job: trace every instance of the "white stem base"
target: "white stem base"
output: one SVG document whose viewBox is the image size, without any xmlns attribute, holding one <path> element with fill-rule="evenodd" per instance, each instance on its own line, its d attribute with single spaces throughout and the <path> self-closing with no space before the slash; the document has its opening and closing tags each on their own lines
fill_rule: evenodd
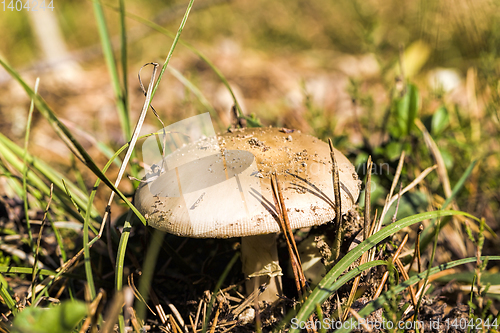
<svg viewBox="0 0 500 333">
<path fill-rule="evenodd" d="M 267 287 L 263 293 L 259 295 L 259 302 L 264 301 L 270 304 L 279 299 L 278 295 L 282 295 L 281 270 L 279 263 L 276 240 L 276 235 L 272 234 L 254 236 L 242 237 L 241 247 L 242 255 L 243 271 L 247 280 L 246 285 L 247 295 L 249 295 L 263 284 L 267 283 Z"/>
</svg>

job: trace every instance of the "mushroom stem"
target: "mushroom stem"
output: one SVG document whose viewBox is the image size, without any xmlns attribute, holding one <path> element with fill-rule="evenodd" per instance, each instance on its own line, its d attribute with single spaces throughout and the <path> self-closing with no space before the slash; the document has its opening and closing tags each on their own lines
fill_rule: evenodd
<svg viewBox="0 0 500 333">
<path fill-rule="evenodd" d="M 246 285 L 247 295 L 250 295 L 255 289 L 260 287 L 262 284 L 267 283 L 266 289 L 259 296 L 259 301 L 265 301 L 271 304 L 280 298 L 277 296 L 282 294 L 281 273 L 278 256 L 276 238 L 276 234 L 261 235 L 242 237 L 241 247 L 242 257 L 243 271 L 247 280 Z"/>
</svg>

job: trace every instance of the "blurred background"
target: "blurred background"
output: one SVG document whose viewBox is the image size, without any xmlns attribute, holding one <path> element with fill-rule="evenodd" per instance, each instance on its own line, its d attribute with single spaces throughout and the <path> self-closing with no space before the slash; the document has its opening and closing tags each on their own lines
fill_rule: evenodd
<svg viewBox="0 0 500 333">
<path fill-rule="evenodd" d="M 480 160 L 458 200 L 458 207 L 486 220 L 497 231 L 499 227 L 500 186 L 499 145 L 499 77 L 500 19 L 499 2 L 491 0 L 402 0 L 275 1 L 253 0 L 196 0 L 181 38 L 207 57 L 228 80 L 246 116 L 254 115 L 262 124 L 295 128 L 324 139 L 332 137 L 334 142 L 357 166 L 360 176 L 364 176 L 363 164 L 370 153 L 374 158 L 376 167 L 388 164 L 373 175 L 377 185 L 371 200 L 379 204 L 384 201 L 401 150 L 406 150 L 408 158 L 403 181 L 407 184 L 434 161 L 421 131 L 415 127 L 405 131 L 398 127 L 398 114 L 394 106 L 411 82 L 418 93 L 418 118 L 431 134 L 441 153 L 451 184 L 455 184 L 474 159 Z M 16 68 L 29 85 L 33 87 L 36 77 L 40 77 L 39 92 L 60 118 L 77 136 L 95 159 L 103 165 L 107 160 L 98 143 L 104 143 L 115 150 L 127 141 L 120 124 L 115 96 L 103 54 L 92 1 L 55 0 L 50 2 L 54 10 L 28 11 L 8 7 L 0 12 L 0 55 Z M 215 72 L 192 50 L 179 44 L 152 103 L 166 125 L 209 110 L 218 130 L 223 131 L 233 123 L 231 108 L 234 100 Z M 126 1 L 127 59 L 128 95 L 132 127 L 138 117 L 144 98 L 137 77 L 140 67 L 149 62 L 163 63 L 173 39 L 147 26 L 141 19 L 153 22 L 173 33 L 177 31 L 188 1 Z M 0 70 L 0 132 L 17 143 L 23 142 L 30 98 L 5 71 Z M 43 117 L 35 112 L 31 134 L 30 152 L 63 170 L 71 170 L 71 154 Z M 422 188 L 409 195 L 407 206 L 410 213 L 423 211 L 442 202 L 445 195 L 439 176 L 431 174 Z M 104 2 L 103 6 L 117 62 L 120 58 L 120 19 L 117 2 Z M 162 126 L 150 112 L 143 133 L 158 129 Z M 152 69 L 144 69 L 142 78 L 146 85 Z M 132 192 L 133 185 L 123 183 L 124 191 Z M 94 179 L 86 180 L 90 188 Z M 189 85 L 196 87 L 197 95 Z"/>
<path fill-rule="evenodd" d="M 482 98 L 477 98 L 472 108 L 465 90 L 468 76 L 474 81 L 479 78 L 476 89 L 482 93 L 490 83 L 495 88 L 498 71 L 497 50 L 500 44 L 498 2 L 485 0 L 397 1 L 295 1 L 200 0 L 195 3 L 182 37 L 209 58 L 228 79 L 247 114 L 254 113 L 266 124 L 283 125 L 325 136 L 350 136 L 352 145 L 359 142 L 355 132 L 350 134 L 354 119 L 352 99 L 357 98 L 358 116 L 372 124 L 382 117 L 391 99 L 391 90 L 400 76 L 400 52 L 406 53 L 403 64 L 406 78 L 425 89 L 422 112 L 433 112 L 431 101 L 453 90 L 447 97 L 479 115 L 488 107 Z M 2 34 L 0 53 L 29 81 L 41 75 L 40 91 L 58 113 L 101 140 L 120 140 L 120 133 L 113 129 L 116 118 L 110 81 L 104 60 L 91 1 L 51 0 L 53 10 L 26 11 L 6 8 L 1 14 L 0 27 Z M 137 116 L 143 96 L 138 89 L 137 73 L 142 64 L 153 61 L 162 63 L 173 41 L 130 16 L 127 20 L 129 86 L 132 117 Z M 227 91 L 218 78 L 199 57 L 179 44 L 170 65 L 195 84 L 217 111 L 223 126 L 230 124 L 229 112 L 232 102 Z M 170 74 L 164 80 L 154 102 L 160 114 L 169 121 L 194 114 L 204 109 L 182 83 Z M 178 29 L 187 1 L 125 1 L 126 9 L 129 13 L 154 22 L 174 32 Z M 19 99 L 23 97 L 3 71 L 0 77 L 3 91 L 12 98 L 2 98 L 2 121 L 0 129 L 16 137 L 22 134 L 23 124 L 21 112 L 13 112 L 9 103 L 24 109 Z M 108 28 L 115 44 L 118 59 L 120 26 L 116 2 L 104 2 Z"/>
</svg>

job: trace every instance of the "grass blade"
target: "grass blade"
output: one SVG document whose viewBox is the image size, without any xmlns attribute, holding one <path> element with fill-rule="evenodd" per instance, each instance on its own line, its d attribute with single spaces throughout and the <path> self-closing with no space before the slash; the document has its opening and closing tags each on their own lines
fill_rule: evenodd
<svg viewBox="0 0 500 333">
<path fill-rule="evenodd" d="M 443 211 L 451 203 L 462 188 L 465 182 L 472 172 L 476 164 L 477 164 L 478 160 L 475 160 L 471 162 L 466 170 L 455 185 L 452 190 L 451 196 L 446 199 L 441 208 Z M 434 231 L 436 227 L 436 221 L 434 218 L 430 225 L 422 232 L 421 239 L 421 243 L 420 247 L 421 251 L 425 249 L 432 240 L 434 235 Z M 440 224 L 440 228 L 447 224 L 449 220 L 443 220 Z"/>
<path fill-rule="evenodd" d="M 478 257 L 470 257 L 439 265 L 429 270 L 413 276 L 409 279 L 394 287 L 384 293 L 374 301 L 363 308 L 363 309 L 357 313 L 364 318 L 374 311 L 380 308 L 391 299 L 391 298 L 405 290 L 409 286 L 414 284 L 425 278 L 429 274 L 430 276 L 450 268 L 469 263 L 476 262 Z M 346 333 L 357 327 L 356 322 L 353 322 L 348 325 L 351 328 L 342 328 L 336 332 Z M 487 259 L 492 261 L 496 261 L 500 260 L 500 256 L 484 256 L 480 258 L 483 260 Z"/>
<path fill-rule="evenodd" d="M 14 315 L 18 312 L 16 304 L 11 295 L 11 291 L 7 281 L 5 279 L 1 273 L 0 276 L 0 295 L 9 309 Z"/>
<path fill-rule="evenodd" d="M 107 66 L 111 77 L 111 81 L 117 101 L 118 113 L 123 133 L 126 141 L 130 140 L 131 132 L 130 119 L 126 103 L 125 90 L 122 90 L 114 56 L 111 40 L 109 35 L 103 10 L 99 0 L 93 1 L 93 6 L 104 55 Z M 125 28 L 123 23 L 122 30 Z M 123 31 L 121 35 L 125 35 Z"/>
<path fill-rule="evenodd" d="M 309 316 L 315 309 L 315 304 L 321 304 L 329 297 L 331 288 L 339 276 L 356 260 L 365 252 L 375 246 L 384 239 L 406 227 L 424 220 L 446 216 L 459 215 L 463 215 L 473 219 L 477 218 L 467 213 L 459 211 L 434 211 L 414 215 L 400 220 L 384 228 L 361 243 L 343 257 L 327 274 L 320 282 L 300 309 L 297 318 L 299 321 L 306 321 Z M 298 329 L 293 329 L 289 332 L 298 332 Z"/>
<path fill-rule="evenodd" d="M 23 173 L 23 193 L 24 209 L 27 227 L 28 231 L 29 245 L 33 248 L 33 241 L 31 228 L 28 210 L 29 210 L 28 205 L 27 178 L 28 168 L 26 157 L 28 152 L 28 148 L 32 117 L 34 109 L 34 101 L 35 100 L 31 99 L 26 128 L 24 147 L 23 162 L 24 166 Z M 38 90 L 39 82 L 39 78 L 37 78 L 35 82 L 34 93 L 37 94 Z"/>
<path fill-rule="evenodd" d="M 123 228 L 118 247 L 115 274 L 115 288 L 117 291 L 121 291 L 123 286 L 123 273 L 125 257 L 128 240 L 130 235 L 131 225 L 132 212 L 133 211 L 129 210 L 126 217 Z M 125 332 L 125 323 L 122 309 L 118 319 L 119 329 L 121 333 Z"/>
<path fill-rule="evenodd" d="M 119 14 L 120 19 L 120 23 L 121 57 L 122 79 L 122 85 L 123 101 L 125 108 L 127 116 L 129 115 L 129 104 L 128 97 L 129 99 L 128 90 L 128 74 L 127 43 L 127 38 L 125 16 L 125 5 L 124 0 L 119 1 L 120 16 Z"/>
<path fill-rule="evenodd" d="M 218 116 L 216 111 L 209 102 L 200 90 L 190 81 L 183 75 L 179 71 L 172 67 L 169 67 L 168 69 L 170 73 L 186 87 L 197 97 L 200 102 L 207 110 L 211 115 L 213 119 L 217 119 Z"/>
<path fill-rule="evenodd" d="M 82 160 L 83 163 L 100 179 L 122 199 L 125 203 L 136 215 L 145 226 L 147 224 L 145 219 L 125 196 L 113 184 L 103 173 L 97 166 L 91 157 L 83 147 L 64 124 L 59 120 L 55 114 L 42 98 L 34 93 L 32 89 L 28 86 L 15 70 L 0 58 L 0 63 L 9 74 L 17 81 L 18 81 L 30 97 L 34 99 L 36 107 L 49 122 L 52 127 L 73 153 Z"/>
<path fill-rule="evenodd" d="M 354 268 L 345 274 L 341 276 L 338 280 L 334 282 L 328 290 L 329 293 L 332 294 L 340 288 L 346 283 L 360 274 L 364 271 L 373 267 L 381 265 L 386 265 L 388 261 L 378 260 L 365 263 Z M 282 320 L 281 325 L 274 329 L 274 332 L 278 331 L 281 328 L 292 319 L 295 314 L 295 311 L 289 311 L 286 317 Z M 320 303 L 315 303 L 315 309 Z"/>
<path fill-rule="evenodd" d="M 152 100 L 161 80 L 164 73 L 173 54 L 173 52 L 179 40 L 180 36 L 189 16 L 189 14 L 193 5 L 194 1 L 195 0 L 190 0 L 185 13 L 182 20 L 177 32 L 172 43 L 172 45 L 166 58 L 159 75 L 158 80 L 157 80 L 152 92 L 151 96 L 151 100 Z"/>
<path fill-rule="evenodd" d="M 142 273 L 141 278 L 139 284 L 139 293 L 143 296 L 144 302 L 138 302 L 136 309 L 137 316 L 141 319 L 146 320 L 146 304 L 149 298 L 150 289 L 152 286 L 151 282 L 153 278 L 157 260 L 158 254 L 162 246 L 163 240 L 165 236 L 165 232 L 155 229 L 150 233 L 149 246 L 147 253 L 145 261 L 142 268 Z"/>
<path fill-rule="evenodd" d="M 2 160 L 10 164 L 12 167 L 21 172 L 23 170 L 24 166 L 22 162 L 11 149 L 5 145 L 2 139 L 4 138 L 0 132 L 0 153 Z M 26 177 L 30 185 L 37 189 L 40 193 L 37 197 L 40 201 L 42 198 L 42 194 L 47 195 L 50 193 L 49 188 L 36 174 L 32 173 L 27 173 Z M 12 178 L 15 178 L 14 174 L 9 176 Z M 20 195 L 18 196 L 23 197 L 21 192 Z M 21 185 L 21 191 L 22 193 L 22 187 Z"/>
<path fill-rule="evenodd" d="M 66 192 L 66 190 L 62 180 L 64 176 L 42 161 L 28 153 L 25 154 L 23 149 L 2 134 L 0 132 L 0 150 L 4 153 L 6 158 L 14 167 L 20 171 L 23 169 L 13 156 L 12 153 L 25 160 L 25 165 L 31 165 L 33 169 L 37 171 L 41 174 L 51 183 L 53 183 L 56 189 L 62 192 Z M 77 186 L 71 182 L 67 182 L 68 189 L 73 193 L 72 197 L 79 209 L 86 211 L 88 196 Z M 48 186 L 39 178 L 31 173 L 27 176 L 30 183 L 46 195 L 50 193 Z M 100 220 L 100 215 L 96 208 L 93 205 L 91 208 L 92 218 L 98 221 Z M 6 149 L 10 149 L 10 153 L 6 152 Z"/>
<path fill-rule="evenodd" d="M 89 237 L 88 233 L 89 219 L 90 216 L 87 209 L 87 214 L 85 215 L 84 226 L 84 247 L 83 251 L 86 257 L 84 258 L 90 258 L 89 248 L 101 237 L 97 236 L 90 241 L 88 241 Z M 104 174 L 110 166 L 114 161 L 116 157 L 124 151 L 129 145 L 127 144 L 123 145 L 107 163 L 103 169 Z M 93 203 L 98 187 L 101 181 L 100 179 L 97 179 L 91 192 L 88 202 L 89 207 Z M 69 268 L 65 266 L 65 269 L 61 269 L 55 275 L 51 283 L 47 284 L 42 291 L 44 291 L 49 287 Z M 86 265 L 85 269 L 87 278 L 90 273 L 91 276 L 91 269 L 89 270 Z M 87 260 L 85 260 L 85 264 L 87 265 Z M 41 291 L 39 295 L 43 294 Z M 90 263 L 88 261 L 88 266 Z"/>
<path fill-rule="evenodd" d="M 24 267 L 4 266 L 0 266 L 0 273 L 11 274 L 32 274 L 32 268 L 30 267 Z M 56 274 L 56 272 L 54 271 L 49 270 L 45 269 L 38 269 L 37 272 L 40 276 L 41 275 L 51 276 Z"/>
<path fill-rule="evenodd" d="M 262 127 L 262 125 L 257 119 L 244 115 L 234 93 L 227 80 L 220 70 L 201 52 L 194 47 L 190 44 L 180 39 L 177 41 L 182 45 L 186 47 L 194 53 L 208 65 L 212 70 L 219 78 L 224 85 L 228 90 L 238 111 L 239 117 L 246 118 L 248 127 Z M 126 15 L 131 18 L 171 38 L 177 38 L 174 34 L 168 30 L 157 24 L 127 11 Z M 113 9 L 117 10 L 116 8 Z"/>
</svg>

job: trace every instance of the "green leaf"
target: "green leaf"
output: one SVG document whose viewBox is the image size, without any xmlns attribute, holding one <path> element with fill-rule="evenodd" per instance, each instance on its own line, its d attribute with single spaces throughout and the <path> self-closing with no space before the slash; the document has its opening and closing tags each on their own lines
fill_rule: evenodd
<svg viewBox="0 0 500 333">
<path fill-rule="evenodd" d="M 62 333 L 71 332 L 75 327 L 87 314 L 87 307 L 85 303 L 77 301 L 68 301 L 61 304 L 61 305 L 50 308 L 29 307 L 27 308 L 16 316 L 13 323 L 12 333 Z"/>
<path fill-rule="evenodd" d="M 448 126 L 449 122 L 449 114 L 447 110 L 444 106 L 442 106 L 437 109 L 432 118 L 431 127 L 431 133 L 433 136 L 437 136 L 439 134 Z"/>
<path fill-rule="evenodd" d="M 447 275 L 439 277 L 435 281 L 446 283 L 453 281 L 470 284 L 472 283 L 475 273 L 476 272 L 459 272 L 452 275 Z M 481 275 L 481 284 L 485 285 L 487 284 L 496 285 L 500 285 L 500 274 L 496 273 L 483 272 Z"/>
<path fill-rule="evenodd" d="M 452 153 L 450 153 L 450 151 L 443 147 L 440 147 L 439 150 L 443 159 L 443 161 L 447 170 L 451 170 L 454 164 L 454 157 Z"/>
<path fill-rule="evenodd" d="M 385 148 L 385 153 L 387 157 L 390 161 L 393 161 L 397 159 L 401 156 L 402 148 L 402 142 L 392 141 Z"/>
<path fill-rule="evenodd" d="M 410 216 L 415 214 L 418 212 L 424 211 L 427 206 L 428 208 L 428 199 L 427 195 L 420 191 L 406 193 L 405 195 L 401 197 L 397 216 L 399 217 Z M 396 210 L 396 205 L 392 205 L 388 210 L 383 221 L 383 225 L 389 225 L 392 218 Z"/>
<path fill-rule="evenodd" d="M 394 115 L 396 118 L 397 129 L 395 132 L 393 128 L 393 135 L 400 137 L 404 137 L 408 135 L 411 131 L 414 125 L 414 121 L 417 115 L 419 107 L 419 93 L 417 87 L 412 84 L 408 84 L 406 93 L 402 97 L 395 100 L 395 111 Z"/>
</svg>

